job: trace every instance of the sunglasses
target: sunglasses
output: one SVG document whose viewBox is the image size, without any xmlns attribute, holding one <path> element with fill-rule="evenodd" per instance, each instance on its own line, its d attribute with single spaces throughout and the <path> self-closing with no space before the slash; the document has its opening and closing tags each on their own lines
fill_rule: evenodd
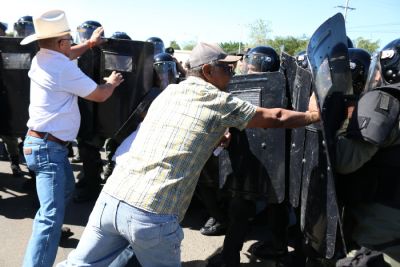
<svg viewBox="0 0 400 267">
<path fill-rule="evenodd" d="M 69 38 L 67 38 L 59 39 L 58 42 L 59 43 L 64 40 L 65 40 L 69 41 L 71 45 L 75 42 L 74 41 L 71 35 Z"/>
<path fill-rule="evenodd" d="M 223 69 L 224 72 L 228 74 L 233 76 L 235 74 L 234 67 L 232 65 L 222 64 L 216 64 L 213 66 L 221 67 L 219 68 Z"/>
</svg>

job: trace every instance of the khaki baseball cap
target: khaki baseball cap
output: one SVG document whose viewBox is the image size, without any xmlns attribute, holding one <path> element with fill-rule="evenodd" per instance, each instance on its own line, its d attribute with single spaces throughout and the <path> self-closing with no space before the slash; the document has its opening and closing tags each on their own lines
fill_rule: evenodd
<svg viewBox="0 0 400 267">
<path fill-rule="evenodd" d="M 239 56 L 228 55 L 218 44 L 214 43 L 209 43 L 199 42 L 193 49 L 191 53 L 189 58 L 190 68 L 195 68 L 212 62 L 231 63 L 235 63 L 242 58 Z"/>
</svg>

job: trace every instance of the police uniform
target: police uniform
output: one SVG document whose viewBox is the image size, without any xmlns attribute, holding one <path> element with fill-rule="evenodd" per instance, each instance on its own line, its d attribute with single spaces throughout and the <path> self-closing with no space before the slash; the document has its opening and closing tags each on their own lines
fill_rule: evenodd
<svg viewBox="0 0 400 267">
<path fill-rule="evenodd" d="M 351 231 L 353 240 L 359 245 L 373 250 L 382 251 L 385 255 L 385 260 L 394 266 L 399 266 L 400 262 L 400 182 L 398 175 L 400 168 L 400 161 L 398 156 L 400 152 L 399 96 L 400 82 L 376 89 L 365 93 L 360 99 L 350 120 L 346 120 L 337 135 L 336 162 L 336 169 L 341 175 L 338 180 L 338 193 L 344 204 L 349 214 L 355 221 Z"/>
</svg>

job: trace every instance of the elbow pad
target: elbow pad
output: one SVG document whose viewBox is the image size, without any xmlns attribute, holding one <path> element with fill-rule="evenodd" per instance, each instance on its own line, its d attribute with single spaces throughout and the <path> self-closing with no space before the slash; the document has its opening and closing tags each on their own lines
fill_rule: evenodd
<svg viewBox="0 0 400 267">
<path fill-rule="evenodd" d="M 351 138 L 361 139 L 379 146 L 383 144 L 388 137 L 395 126 L 397 126 L 400 106 L 399 100 L 397 98 L 386 92 L 378 90 L 369 91 L 360 98 L 350 120 L 349 126 L 347 130 L 347 136 Z"/>
</svg>

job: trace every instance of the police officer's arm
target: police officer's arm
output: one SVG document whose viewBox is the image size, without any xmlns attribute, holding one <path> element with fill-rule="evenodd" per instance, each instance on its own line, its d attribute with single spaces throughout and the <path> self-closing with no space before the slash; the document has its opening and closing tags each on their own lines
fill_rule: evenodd
<svg viewBox="0 0 400 267">
<path fill-rule="evenodd" d="M 121 73 L 116 73 L 118 72 L 113 71 L 109 77 L 103 79 L 107 82 L 104 84 L 98 85 L 96 89 L 91 93 L 87 96 L 86 95 L 85 99 L 96 102 L 103 102 L 109 98 L 112 94 L 114 90 L 118 85 L 124 81 L 124 80 Z"/>
<path fill-rule="evenodd" d="M 249 128 L 295 128 L 305 126 L 319 121 L 320 117 L 318 111 L 314 111 L 300 112 L 284 109 L 278 108 L 265 108 L 257 107 L 256 112 L 253 118 L 251 119 L 246 127 Z"/>
<path fill-rule="evenodd" d="M 335 169 L 338 173 L 345 174 L 351 173 L 355 171 L 360 168 L 375 155 L 379 148 L 372 144 L 362 140 L 358 140 L 347 138 L 344 134 L 340 134 L 337 136 L 336 147 L 336 152 Z"/>
<path fill-rule="evenodd" d="M 75 45 L 71 47 L 71 51 L 69 56 L 70 60 L 75 59 L 87 51 L 87 50 L 99 45 L 105 42 L 105 39 L 100 38 L 104 30 L 103 27 L 97 27 L 93 32 L 91 38 L 83 43 L 76 45 Z"/>
</svg>

